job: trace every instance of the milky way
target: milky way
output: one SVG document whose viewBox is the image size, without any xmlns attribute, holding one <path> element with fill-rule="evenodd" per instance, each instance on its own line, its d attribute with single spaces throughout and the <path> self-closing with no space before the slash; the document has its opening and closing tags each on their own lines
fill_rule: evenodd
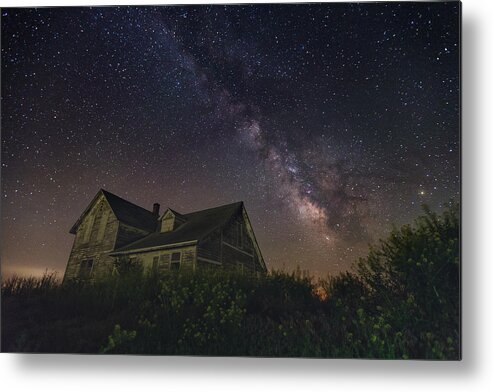
<svg viewBox="0 0 493 392">
<path fill-rule="evenodd" d="M 100 187 L 150 209 L 155 201 L 185 213 L 243 199 L 269 268 L 290 270 L 299 267 L 319 276 L 345 270 L 393 226 L 413 222 L 424 202 L 437 211 L 459 194 L 459 37 L 460 3 L 390 3 L 212 6 L 2 9 L 2 273 L 38 274 L 46 268 L 63 272 L 73 237 L 67 232 Z"/>
</svg>

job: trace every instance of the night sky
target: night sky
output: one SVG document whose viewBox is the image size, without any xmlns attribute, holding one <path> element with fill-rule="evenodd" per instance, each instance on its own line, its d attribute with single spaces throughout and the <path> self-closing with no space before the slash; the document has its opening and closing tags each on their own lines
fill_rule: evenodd
<svg viewBox="0 0 493 392">
<path fill-rule="evenodd" d="M 2 225 L 1 242 L 2 274 L 39 274 L 47 268 L 63 272 L 74 238 L 67 232 L 101 187 L 150 210 L 154 201 L 183 213 L 243 200 L 268 268 L 292 270 L 298 266 L 318 276 L 345 270 L 394 225 L 409 223 L 421 212 L 422 202 L 438 211 L 459 194 L 459 50 L 460 3 L 390 3 L 215 6 L 1 9 L 1 96 Z"/>
</svg>

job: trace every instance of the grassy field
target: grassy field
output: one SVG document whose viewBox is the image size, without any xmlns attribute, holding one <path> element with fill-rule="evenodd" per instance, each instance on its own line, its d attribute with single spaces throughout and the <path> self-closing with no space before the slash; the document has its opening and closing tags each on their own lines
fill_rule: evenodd
<svg viewBox="0 0 493 392">
<path fill-rule="evenodd" d="M 273 272 L 262 278 L 218 271 L 199 272 L 191 274 L 176 273 L 165 276 L 144 276 L 134 271 L 96 283 L 73 282 L 61 286 L 52 274 L 40 278 L 12 278 L 2 282 L 2 352 L 125 353 L 140 354 L 296 357 L 460 359 L 459 222 L 458 205 L 452 205 L 440 216 L 428 211 L 412 225 L 394 230 L 389 237 L 370 250 L 368 256 L 355 264 L 354 271 L 324 280 L 314 280 L 299 273 L 290 274 Z"/>
</svg>

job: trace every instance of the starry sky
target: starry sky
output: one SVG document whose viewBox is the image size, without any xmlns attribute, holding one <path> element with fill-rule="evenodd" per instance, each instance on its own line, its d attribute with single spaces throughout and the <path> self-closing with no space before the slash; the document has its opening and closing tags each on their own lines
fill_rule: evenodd
<svg viewBox="0 0 493 392">
<path fill-rule="evenodd" d="M 67 232 L 101 187 L 150 210 L 154 201 L 183 213 L 243 200 L 268 268 L 291 270 L 299 267 L 319 276 L 344 271 L 395 225 L 410 223 L 420 213 L 423 202 L 439 212 L 451 199 L 459 199 L 460 181 L 460 4 L 456 2 L 387 3 L 333 3 L 319 4 L 47 8 L 1 9 L 1 204 L 1 274 L 40 274 L 46 269 L 63 273 L 74 237 Z"/>
</svg>

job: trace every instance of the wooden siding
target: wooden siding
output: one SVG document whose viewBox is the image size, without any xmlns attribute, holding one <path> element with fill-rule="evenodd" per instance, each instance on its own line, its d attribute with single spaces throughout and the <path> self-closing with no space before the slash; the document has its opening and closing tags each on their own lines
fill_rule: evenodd
<svg viewBox="0 0 493 392">
<path fill-rule="evenodd" d="M 167 232 L 175 230 L 179 226 L 183 223 L 183 219 L 177 216 L 169 209 L 165 212 L 165 213 L 161 219 L 160 226 L 160 232 Z"/>
<path fill-rule="evenodd" d="M 241 213 L 236 216 L 225 226 L 215 231 L 205 239 L 201 240 L 198 245 L 197 256 L 197 264 L 199 268 L 208 268 L 220 265 L 224 268 L 230 270 L 240 270 L 254 273 L 259 272 L 261 273 L 266 272 L 261 265 L 259 261 L 261 256 L 255 248 L 251 230 L 248 226 L 245 216 Z"/>
<path fill-rule="evenodd" d="M 163 219 L 162 218 L 161 227 L 161 232 L 168 232 L 173 230 L 175 225 L 175 217 L 171 215 Z"/>
<path fill-rule="evenodd" d="M 231 246 L 227 243 L 222 243 L 223 259 L 223 266 L 227 269 L 239 269 L 241 264 L 243 265 L 242 270 L 255 271 L 254 262 L 254 254 L 248 254 L 238 249 Z"/>
<path fill-rule="evenodd" d="M 84 260 L 93 260 L 92 269 L 90 275 L 90 279 L 96 279 L 105 275 L 111 272 L 113 267 L 113 258 L 107 254 L 113 250 L 118 231 L 119 223 L 108 204 L 102 195 L 96 202 L 91 210 L 86 215 L 77 229 L 72 249 L 64 276 L 64 280 L 75 278 L 79 276 L 81 262 Z"/>
<path fill-rule="evenodd" d="M 216 230 L 203 240 L 200 241 L 198 247 L 197 255 L 202 258 L 215 261 L 220 262 L 221 258 L 221 229 Z"/>
<path fill-rule="evenodd" d="M 244 222 L 245 227 L 244 227 L 247 234 L 250 239 L 250 243 L 252 247 L 252 251 L 254 255 L 254 272 L 257 273 L 263 274 L 267 273 L 267 269 L 264 260 L 257 242 L 255 238 L 255 235 L 249 219 L 245 208 L 244 207 L 241 213 L 242 217 L 242 221 Z"/>
<path fill-rule="evenodd" d="M 129 255 L 132 259 L 135 258 L 135 262 L 141 263 L 144 273 L 151 273 L 153 270 L 154 261 L 157 256 L 157 261 L 156 272 L 160 273 L 164 273 L 170 270 L 171 258 L 171 254 L 179 252 L 180 254 L 180 270 L 185 271 L 190 271 L 195 269 L 196 259 L 196 245 L 191 246 L 186 246 L 139 253 Z"/>
<path fill-rule="evenodd" d="M 143 230 L 126 225 L 118 221 L 111 208 L 102 194 L 95 202 L 92 208 L 86 214 L 77 229 L 73 245 L 64 276 L 64 281 L 75 278 L 79 278 L 81 264 L 83 260 L 93 260 L 92 268 L 89 274 L 89 279 L 96 280 L 112 273 L 115 259 L 108 254 L 117 247 L 123 246 L 143 237 L 149 233 Z"/>
</svg>

